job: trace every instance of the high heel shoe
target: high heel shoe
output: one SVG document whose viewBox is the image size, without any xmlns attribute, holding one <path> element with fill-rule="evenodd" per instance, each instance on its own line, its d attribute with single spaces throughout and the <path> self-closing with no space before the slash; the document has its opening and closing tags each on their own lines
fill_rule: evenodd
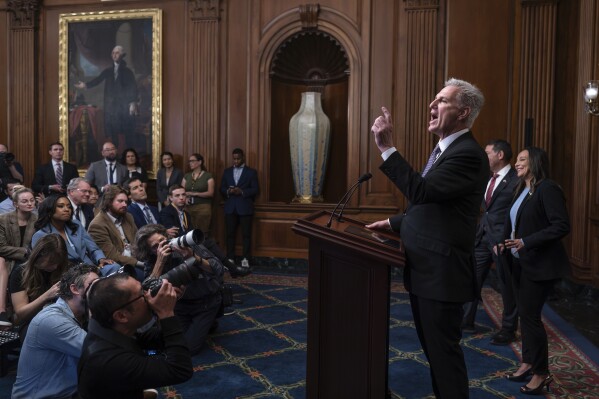
<svg viewBox="0 0 599 399">
<path fill-rule="evenodd" d="M 530 377 L 532 376 L 532 369 L 530 368 L 527 370 L 519 375 L 515 375 L 515 373 L 508 374 L 504 377 L 508 380 L 514 382 L 521 382 L 525 381 Z"/>
<path fill-rule="evenodd" d="M 550 392 L 550 385 L 553 381 L 553 377 L 550 373 L 536 388 L 530 388 L 526 385 L 522 386 L 520 389 L 521 393 L 529 395 L 539 395 L 543 393 L 543 388 L 547 387 L 547 392 Z"/>
</svg>

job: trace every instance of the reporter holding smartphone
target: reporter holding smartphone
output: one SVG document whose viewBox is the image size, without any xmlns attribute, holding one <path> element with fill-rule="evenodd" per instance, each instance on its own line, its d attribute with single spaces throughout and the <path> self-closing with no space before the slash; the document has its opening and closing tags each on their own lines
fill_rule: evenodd
<svg viewBox="0 0 599 399">
<path fill-rule="evenodd" d="M 540 148 L 529 146 L 519 153 L 514 167 L 520 180 L 516 187 L 504 233 L 505 240 L 500 249 L 507 255 L 507 259 L 511 264 L 513 285 L 521 323 L 522 345 L 522 363 L 516 371 L 506 376 L 508 380 L 516 382 L 528 382 L 520 388 L 522 394 L 537 395 L 542 394 L 545 387 L 548 389 L 553 379 L 548 367 L 548 341 L 541 317 L 542 308 L 557 281 L 569 273 L 569 259 L 561 240 L 571 230 L 563 192 L 557 183 L 549 179 L 549 163 L 547 153 Z"/>
</svg>

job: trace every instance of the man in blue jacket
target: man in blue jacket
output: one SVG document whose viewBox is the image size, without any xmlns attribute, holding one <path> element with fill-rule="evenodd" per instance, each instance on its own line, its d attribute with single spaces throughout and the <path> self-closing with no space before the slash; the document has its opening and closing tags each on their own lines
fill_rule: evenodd
<svg viewBox="0 0 599 399">
<path fill-rule="evenodd" d="M 241 267 L 249 267 L 251 244 L 252 221 L 254 212 L 254 200 L 259 191 L 259 188 L 256 170 L 249 167 L 245 164 L 244 151 L 239 148 L 235 148 L 232 153 L 233 155 L 233 166 L 228 168 L 224 171 L 221 183 L 220 190 L 225 199 L 224 209 L 226 226 L 227 258 L 234 260 L 235 256 L 236 232 L 238 226 L 241 226 L 243 247 Z"/>
</svg>

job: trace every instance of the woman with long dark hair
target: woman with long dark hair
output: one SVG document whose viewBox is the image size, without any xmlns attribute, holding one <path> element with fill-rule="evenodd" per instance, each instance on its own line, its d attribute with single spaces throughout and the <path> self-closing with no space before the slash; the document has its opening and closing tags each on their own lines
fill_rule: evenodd
<svg viewBox="0 0 599 399">
<path fill-rule="evenodd" d="M 215 190 L 215 182 L 211 173 L 206 170 L 204 159 L 201 154 L 195 153 L 189 156 L 189 166 L 191 171 L 184 176 L 181 185 L 185 188 L 188 204 L 186 208 L 191 217 L 193 226 L 202 230 L 206 236 L 209 236 L 212 217 L 212 201 Z"/>
<path fill-rule="evenodd" d="M 549 367 L 548 339 L 541 317 L 542 308 L 557 281 L 569 273 L 569 259 L 561 240 L 571 230 L 563 192 L 559 185 L 550 179 L 548 157 L 545 151 L 537 147 L 529 146 L 519 153 L 515 164 L 515 168 L 520 181 L 515 191 L 514 200 L 505 224 L 505 249 L 511 264 L 512 280 L 521 324 L 522 344 L 522 362 L 516 371 L 506 376 L 508 380 L 518 382 L 529 381 L 519 389 L 523 394 L 538 395 L 543 393 L 544 388 L 548 389 L 553 380 Z"/>
<path fill-rule="evenodd" d="M 183 178 L 183 172 L 174 166 L 174 155 L 170 152 L 166 151 L 161 154 L 161 168 L 157 171 L 156 182 L 157 197 L 159 202 L 160 208 L 169 205 L 168 194 L 169 196 L 169 187 L 175 184 L 180 184 Z"/>
<path fill-rule="evenodd" d="M 111 260 L 107 259 L 105 255 L 79 222 L 71 219 L 72 215 L 72 209 L 71 202 L 65 194 L 48 196 L 40 205 L 38 211 L 38 219 L 35 224 L 37 231 L 33 236 L 32 241 L 33 245 L 44 236 L 52 233 L 60 235 L 66 243 L 69 261 L 76 263 L 84 263 L 98 266 L 102 269 L 105 265 L 115 263 Z"/>
<path fill-rule="evenodd" d="M 140 159 L 137 152 L 134 148 L 128 148 L 124 150 L 120 160 L 120 163 L 126 166 L 128 172 L 126 180 L 136 177 L 140 179 L 145 189 L 146 188 L 148 179 L 147 171 L 141 166 Z M 120 182 L 121 184 L 124 182 Z"/>
<path fill-rule="evenodd" d="M 27 261 L 14 267 L 10 276 L 9 289 L 13 306 L 15 323 L 19 325 L 20 339 L 24 340 L 25 335 L 28 324 L 33 318 L 46 304 L 54 302 L 59 292 L 59 281 L 63 273 L 67 270 L 69 265 L 65 241 L 57 234 L 49 234 L 40 239 L 34 247 Z"/>
</svg>

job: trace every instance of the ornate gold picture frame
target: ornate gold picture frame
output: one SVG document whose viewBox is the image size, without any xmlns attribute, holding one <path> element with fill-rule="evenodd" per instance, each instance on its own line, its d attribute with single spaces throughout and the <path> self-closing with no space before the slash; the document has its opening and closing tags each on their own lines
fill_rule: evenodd
<svg viewBox="0 0 599 399">
<path fill-rule="evenodd" d="M 104 142 L 111 141 L 117 147 L 119 158 L 125 149 L 134 148 L 150 178 L 154 178 L 159 166 L 162 139 L 161 124 L 161 101 L 162 95 L 161 72 L 161 20 L 162 14 L 160 9 L 139 9 L 137 10 L 109 11 L 61 14 L 59 20 L 59 118 L 60 140 L 65 146 L 65 159 L 77 165 L 80 171 L 86 170 L 90 163 L 102 158 L 101 149 Z"/>
</svg>

